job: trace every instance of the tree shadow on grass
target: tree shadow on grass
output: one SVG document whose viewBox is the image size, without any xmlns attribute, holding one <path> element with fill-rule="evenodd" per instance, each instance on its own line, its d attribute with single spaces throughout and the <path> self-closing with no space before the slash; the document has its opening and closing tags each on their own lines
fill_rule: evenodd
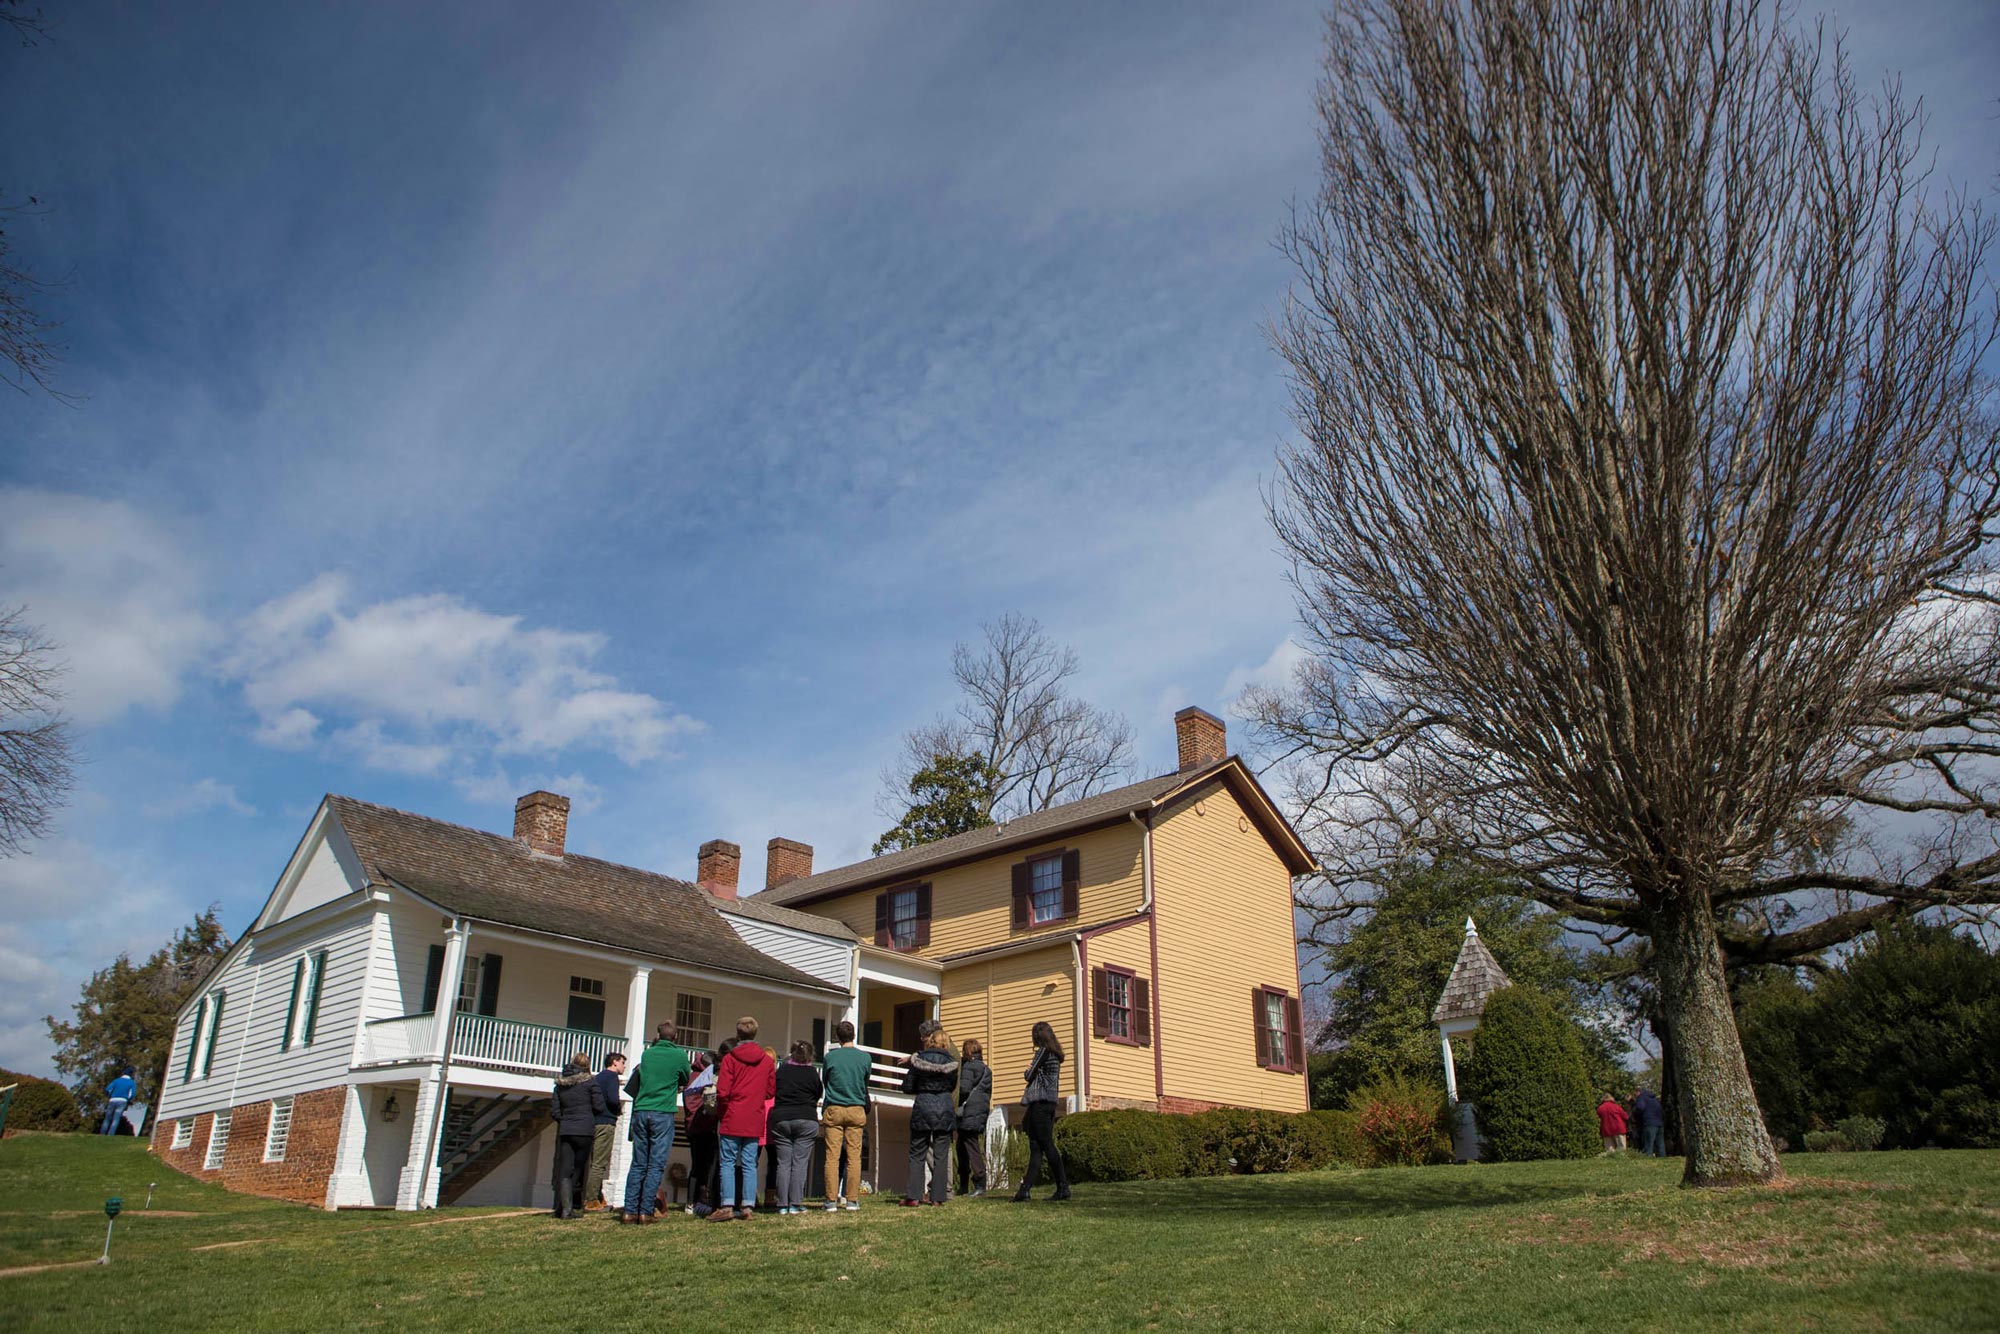
<svg viewBox="0 0 2000 1334">
<path fill-rule="evenodd" d="M 1610 1183 L 1561 1178 L 1541 1182 L 1489 1176 L 1476 1167 L 1439 1167 L 1392 1170 L 1204 1178 L 1167 1181 L 1077 1185 L 1071 1208 L 1111 1214 L 1188 1213 L 1216 1215 L 1306 1213 L 1320 1219 L 1388 1217 L 1448 1209 L 1496 1208 L 1612 1194 L 1638 1183 Z"/>
</svg>

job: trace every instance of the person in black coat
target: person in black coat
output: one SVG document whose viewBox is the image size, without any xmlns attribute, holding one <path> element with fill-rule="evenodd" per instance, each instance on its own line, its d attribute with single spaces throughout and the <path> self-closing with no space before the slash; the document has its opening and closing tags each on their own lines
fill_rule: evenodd
<svg viewBox="0 0 2000 1334">
<path fill-rule="evenodd" d="M 983 1046 L 977 1039 L 968 1039 L 963 1045 L 959 1077 L 959 1100 L 956 1136 L 957 1150 L 957 1190 L 960 1195 L 984 1196 L 986 1183 L 984 1141 L 986 1125 L 991 1111 L 992 1071 L 983 1060 Z"/>
<path fill-rule="evenodd" d="M 914 1096 L 910 1116 L 910 1160 L 903 1204 L 909 1207 L 924 1203 L 926 1172 L 929 1176 L 929 1204 L 941 1206 L 948 1201 L 949 1154 L 956 1130 L 957 1114 L 953 1104 L 960 1063 L 953 1057 L 949 1040 L 938 1020 L 927 1020 L 918 1028 L 923 1047 L 909 1058 L 903 1090 Z"/>
<path fill-rule="evenodd" d="M 555 1193 L 555 1217 L 569 1220 L 580 1212 L 597 1119 L 606 1113 L 605 1097 L 591 1070 L 587 1053 L 576 1053 L 555 1083 L 550 1102 L 551 1117 L 557 1122 Z"/>
</svg>

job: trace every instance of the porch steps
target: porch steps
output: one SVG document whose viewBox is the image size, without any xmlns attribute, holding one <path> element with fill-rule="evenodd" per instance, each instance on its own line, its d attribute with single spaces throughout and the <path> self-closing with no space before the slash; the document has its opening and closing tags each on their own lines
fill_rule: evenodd
<svg viewBox="0 0 2000 1334">
<path fill-rule="evenodd" d="M 449 1106 L 440 1151 L 439 1205 L 451 1205 L 523 1147 L 540 1136 L 549 1123 L 547 1098 L 531 1097 L 454 1098 Z"/>
</svg>

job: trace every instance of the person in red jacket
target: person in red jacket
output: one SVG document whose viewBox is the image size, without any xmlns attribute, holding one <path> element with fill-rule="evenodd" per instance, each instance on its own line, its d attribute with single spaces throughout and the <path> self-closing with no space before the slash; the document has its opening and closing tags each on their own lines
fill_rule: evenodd
<svg viewBox="0 0 2000 1334">
<path fill-rule="evenodd" d="M 1628 1123 L 1627 1113 L 1612 1095 L 1606 1094 L 1597 1109 L 1604 1152 L 1611 1153 L 1623 1150 L 1626 1146 Z"/>
<path fill-rule="evenodd" d="M 776 1096 L 776 1064 L 755 1040 L 760 1026 L 754 1017 L 745 1016 L 736 1023 L 738 1042 L 720 1062 L 716 1086 L 719 1105 L 721 1204 L 709 1221 L 727 1221 L 752 1218 L 757 1197 L 757 1165 L 769 1101 Z"/>
</svg>

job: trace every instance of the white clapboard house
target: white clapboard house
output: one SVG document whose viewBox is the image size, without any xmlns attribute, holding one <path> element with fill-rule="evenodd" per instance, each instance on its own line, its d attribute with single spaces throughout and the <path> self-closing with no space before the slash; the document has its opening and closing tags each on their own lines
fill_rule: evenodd
<svg viewBox="0 0 2000 1334">
<path fill-rule="evenodd" d="M 841 922 L 737 896 L 738 847 L 718 840 L 700 848 L 695 883 L 566 852 L 569 800 L 541 791 L 519 799 L 512 838 L 339 796 L 325 797 L 261 912 L 182 1012 L 154 1127 L 154 1149 L 183 1170 L 226 1186 L 334 1208 L 494 1204 L 547 1205 L 554 1143 L 547 1102 L 552 1079 L 573 1053 L 637 1052 L 660 1019 L 673 1018 L 690 1045 L 713 1047 L 744 1013 L 759 1017 L 762 1042 L 784 1052 L 795 1038 L 824 1044 L 835 1022 L 861 1013 L 871 986 L 937 999 L 937 970 L 860 940 Z M 900 1182 L 901 1097 L 887 1051 L 876 1053 L 881 1123 L 871 1155 Z M 772 839 L 772 882 L 811 874 L 811 848 Z M 628 1153 L 622 1124 L 606 1193 L 619 1203 Z"/>
</svg>

